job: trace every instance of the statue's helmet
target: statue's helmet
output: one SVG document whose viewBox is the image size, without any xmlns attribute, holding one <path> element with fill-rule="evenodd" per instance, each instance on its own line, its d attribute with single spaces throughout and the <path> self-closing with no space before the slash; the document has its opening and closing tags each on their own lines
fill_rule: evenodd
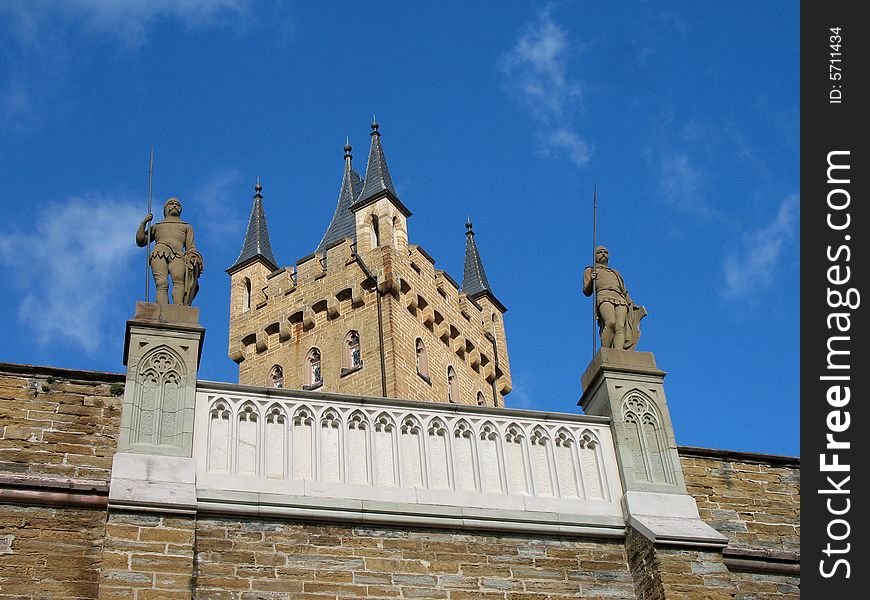
<svg viewBox="0 0 870 600">
<path fill-rule="evenodd" d="M 178 208 L 178 215 L 180 215 L 182 211 L 182 207 L 180 201 L 174 197 L 170 197 L 164 205 L 163 211 L 164 217 L 168 215 L 170 205 L 176 205 Z"/>
<path fill-rule="evenodd" d="M 594 253 L 594 257 L 597 263 L 599 256 L 603 254 L 603 257 L 605 261 L 609 258 L 609 252 L 607 248 L 603 245 L 595 246 Z"/>
</svg>

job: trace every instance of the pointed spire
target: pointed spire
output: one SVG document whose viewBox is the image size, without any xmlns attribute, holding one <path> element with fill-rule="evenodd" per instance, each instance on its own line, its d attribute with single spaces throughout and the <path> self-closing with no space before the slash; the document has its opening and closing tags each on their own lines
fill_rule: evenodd
<svg viewBox="0 0 870 600">
<path fill-rule="evenodd" d="M 410 216 L 410 212 L 398 199 L 387 165 L 380 139 L 379 125 L 373 116 L 371 139 L 371 145 L 362 192 L 355 204 L 355 208 L 363 206 L 369 201 L 384 196 L 389 197 L 402 211 L 406 217 Z"/>
<path fill-rule="evenodd" d="M 272 270 L 276 270 L 278 267 L 271 248 L 262 200 L 262 186 L 258 176 L 256 185 L 253 205 L 246 234 L 241 252 L 234 264 L 226 271 L 230 274 L 258 258 L 267 264 Z"/>
<path fill-rule="evenodd" d="M 356 230 L 355 217 L 350 208 L 354 201 L 359 195 L 363 186 L 362 179 L 352 166 L 352 147 L 347 139 L 344 149 L 345 168 L 335 212 L 329 225 L 323 237 L 317 247 L 316 252 L 323 252 L 327 246 L 347 236 L 356 241 Z"/>
<path fill-rule="evenodd" d="M 461 291 L 473 299 L 486 295 L 503 312 L 507 311 L 505 307 L 495 298 L 484 270 L 474 237 L 473 225 L 469 217 L 466 223 L 466 240 L 464 272 Z"/>
</svg>

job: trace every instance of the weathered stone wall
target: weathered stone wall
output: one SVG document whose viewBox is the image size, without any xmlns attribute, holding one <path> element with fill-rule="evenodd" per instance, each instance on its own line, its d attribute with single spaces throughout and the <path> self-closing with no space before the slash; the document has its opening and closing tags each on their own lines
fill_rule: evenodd
<svg viewBox="0 0 870 600">
<path fill-rule="evenodd" d="M 107 482 L 110 476 L 112 457 L 115 453 L 121 410 L 124 376 L 120 374 L 99 373 L 0 363 L 0 476 L 29 475 L 60 479 L 72 478 Z"/>
<path fill-rule="evenodd" d="M 701 518 L 730 539 L 724 555 L 724 561 L 738 600 L 796 599 L 800 597 L 799 562 L 800 558 L 800 465 L 797 458 L 682 447 L 679 452 L 689 494 L 695 496 Z"/>
<path fill-rule="evenodd" d="M 636 597 L 642 600 L 728 600 L 735 599 L 733 582 L 720 552 L 688 547 L 672 547 L 655 545 L 631 527 L 627 528 L 625 546 L 632 575 L 635 583 Z"/>
<path fill-rule="evenodd" d="M 101 564 L 101 551 L 105 528 L 107 488 L 119 425 L 124 375 L 6 364 L 0 365 L 0 535 L 0 597 L 53 599 L 96 598 Z"/>
<path fill-rule="evenodd" d="M 324 599 L 336 597 L 530 600 L 546 600 L 569 597 L 634 599 L 634 590 L 622 543 L 562 538 L 502 536 L 439 531 L 361 528 L 250 519 L 201 518 L 197 520 L 195 598 L 214 600 L 241 600 L 297 598 Z"/>
<path fill-rule="evenodd" d="M 701 518 L 730 539 L 729 547 L 791 552 L 798 552 L 800 545 L 800 479 L 799 460 L 794 458 L 681 447 L 679 453 L 688 491 L 696 500 Z"/>
<path fill-rule="evenodd" d="M 105 537 L 100 567 L 99 600 L 135 599 L 140 600 L 185 600 L 191 598 L 193 569 L 194 527 L 194 517 L 112 511 L 105 526 Z"/>
<path fill-rule="evenodd" d="M 105 510 L 8 504 L 0 504 L 0 598 L 58 600 L 96 598 L 101 565 L 100 556 L 105 527 Z"/>
</svg>

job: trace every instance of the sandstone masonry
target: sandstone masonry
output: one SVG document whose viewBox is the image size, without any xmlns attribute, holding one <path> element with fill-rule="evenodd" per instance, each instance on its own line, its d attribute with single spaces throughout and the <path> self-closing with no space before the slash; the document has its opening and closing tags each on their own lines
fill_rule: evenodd
<svg viewBox="0 0 870 600">
<path fill-rule="evenodd" d="M 204 515 L 185 516 L 123 511 L 106 512 L 106 487 L 120 422 L 118 411 L 121 375 L 0 364 L 0 445 L 0 598 L 213 598 L 244 599 L 376 597 L 539 599 L 568 598 L 731 598 L 748 600 L 799 597 L 799 463 L 798 459 L 694 448 L 678 448 L 687 488 L 698 503 L 702 518 L 730 539 L 721 553 L 657 545 L 628 528 L 624 541 L 564 536 L 496 535 L 481 532 L 402 527 L 363 527 L 305 520 Z M 88 436 L 94 453 L 52 439 L 59 429 L 69 435 Z M 97 454 L 104 454 L 110 460 L 94 466 Z"/>
</svg>

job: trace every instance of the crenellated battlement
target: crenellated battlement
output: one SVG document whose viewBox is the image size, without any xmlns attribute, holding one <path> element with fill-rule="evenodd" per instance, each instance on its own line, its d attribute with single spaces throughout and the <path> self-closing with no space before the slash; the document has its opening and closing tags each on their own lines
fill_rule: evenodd
<svg viewBox="0 0 870 600">
<path fill-rule="evenodd" d="M 255 385 L 267 385 L 270 370 L 277 364 L 283 372 L 283 386 L 298 388 L 314 385 L 305 378 L 304 368 L 294 368 L 291 360 L 311 347 L 320 348 L 324 343 L 340 355 L 343 349 L 334 341 L 343 339 L 349 331 L 347 323 L 376 318 L 376 305 L 380 296 L 383 328 L 385 315 L 393 338 L 400 331 L 422 342 L 426 353 L 423 371 L 392 377 L 395 389 L 404 389 L 404 398 L 449 400 L 449 389 L 433 383 L 430 365 L 438 370 L 452 368 L 456 378 L 473 380 L 457 386 L 460 403 L 479 403 L 479 392 L 487 405 L 503 405 L 502 397 L 510 391 L 510 372 L 502 367 L 506 351 L 500 312 L 485 297 L 477 301 L 469 297 L 449 274 L 437 268 L 434 259 L 421 248 L 411 243 L 403 253 L 392 245 L 373 247 L 359 256 L 353 239 L 343 238 L 297 261 L 294 268 L 270 269 L 256 260 L 231 274 L 230 358 L 240 365 L 240 382 Z M 395 363 L 417 364 L 417 348 L 395 339 L 384 340 L 385 351 L 390 350 Z M 363 367 L 375 371 L 380 363 L 379 348 L 371 347 L 380 341 L 381 331 L 373 331 L 366 344 L 373 353 L 361 347 Z M 331 388 L 324 372 L 323 385 Z M 338 371 L 345 370 L 351 367 L 343 363 Z M 384 379 L 379 372 L 374 379 Z"/>
</svg>

